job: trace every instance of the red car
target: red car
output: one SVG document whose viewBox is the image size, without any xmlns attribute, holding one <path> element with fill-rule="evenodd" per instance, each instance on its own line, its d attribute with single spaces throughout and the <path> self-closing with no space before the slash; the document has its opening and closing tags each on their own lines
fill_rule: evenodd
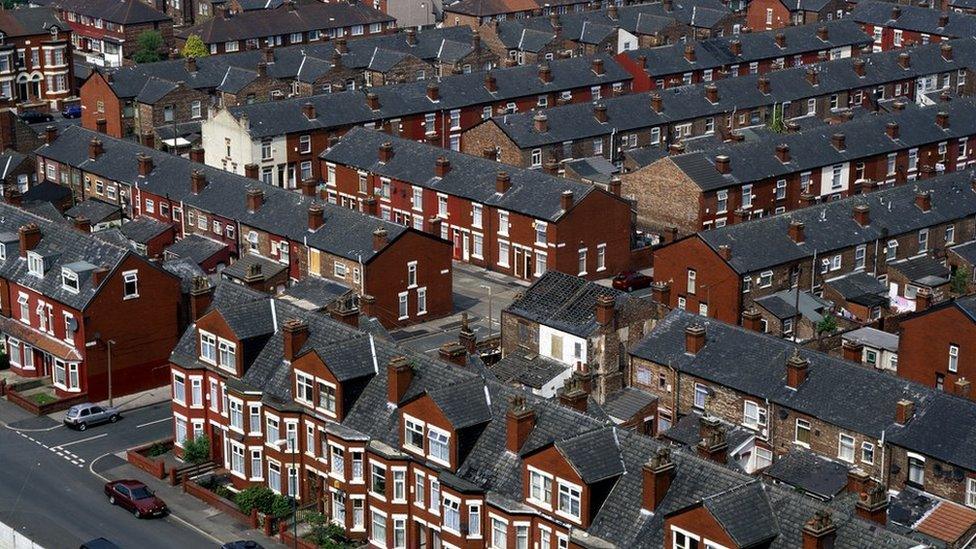
<svg viewBox="0 0 976 549">
<path fill-rule="evenodd" d="M 111 504 L 118 505 L 127 510 L 132 512 L 136 518 L 156 516 L 162 516 L 168 511 L 165 503 L 159 498 L 143 483 L 136 480 L 115 480 L 105 484 L 104 491 Z"/>
<path fill-rule="evenodd" d="M 636 271 L 626 271 L 618 274 L 612 280 L 612 286 L 617 289 L 629 292 L 634 290 L 646 288 L 650 286 L 652 282 L 651 277 Z"/>
</svg>

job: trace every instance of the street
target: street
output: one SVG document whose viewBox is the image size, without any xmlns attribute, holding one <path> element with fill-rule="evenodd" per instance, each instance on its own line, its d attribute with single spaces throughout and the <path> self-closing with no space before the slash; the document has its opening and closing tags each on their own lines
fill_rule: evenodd
<svg viewBox="0 0 976 549">
<path fill-rule="evenodd" d="M 165 437 L 171 432 L 169 404 L 159 404 L 129 412 L 118 423 L 94 426 L 81 433 L 56 424 L 48 418 L 32 418 L 12 422 L 0 430 L 0 520 L 47 549 L 73 548 L 92 538 L 105 537 L 123 548 L 216 547 L 217 543 L 187 526 L 178 518 L 170 516 L 161 519 L 139 520 L 120 508 L 109 505 L 103 493 L 104 482 L 97 474 L 119 465 L 123 460 L 114 454 L 127 448 Z M 4 407 L 12 406 L 2 401 Z"/>
</svg>

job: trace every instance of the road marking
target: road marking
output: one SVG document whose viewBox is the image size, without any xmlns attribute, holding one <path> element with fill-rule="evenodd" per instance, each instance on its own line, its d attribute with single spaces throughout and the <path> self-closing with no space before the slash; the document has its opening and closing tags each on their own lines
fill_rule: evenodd
<svg viewBox="0 0 976 549">
<path fill-rule="evenodd" d="M 152 421 L 145 423 L 137 425 L 136 428 L 140 428 L 151 425 L 167 421 L 169 421 L 172 419 L 167 417 L 168 418 L 163 418 L 158 420 Z"/>
<path fill-rule="evenodd" d="M 65 447 L 97 439 L 107 436 L 107 433 L 103 433 L 98 435 L 74 441 L 54 446 L 54 448 L 59 448 L 63 449 Z"/>
</svg>

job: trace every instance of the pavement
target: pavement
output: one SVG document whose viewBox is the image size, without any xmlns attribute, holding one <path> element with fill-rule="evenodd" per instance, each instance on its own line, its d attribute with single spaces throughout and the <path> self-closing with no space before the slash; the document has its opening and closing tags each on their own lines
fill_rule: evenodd
<svg viewBox="0 0 976 549">
<path fill-rule="evenodd" d="M 253 539 L 270 549 L 283 549 L 281 545 L 255 531 L 250 531 L 196 499 L 140 471 L 125 461 L 125 449 L 172 436 L 171 411 L 168 400 L 141 405 L 159 397 L 159 391 L 115 401 L 123 409 L 119 423 L 92 426 L 83 432 L 68 429 L 52 416 L 35 417 L 5 400 L 0 400 L 0 497 L 0 520 L 47 549 L 73 548 L 92 538 L 105 537 L 123 548 L 158 549 L 177 547 L 188 549 L 217 547 L 222 543 L 242 539 Z M 153 488 L 172 510 L 171 514 L 162 518 L 140 520 L 118 507 L 109 505 L 103 493 L 104 482 L 121 478 L 136 478 Z M 161 390 L 168 396 L 168 387 Z"/>
</svg>

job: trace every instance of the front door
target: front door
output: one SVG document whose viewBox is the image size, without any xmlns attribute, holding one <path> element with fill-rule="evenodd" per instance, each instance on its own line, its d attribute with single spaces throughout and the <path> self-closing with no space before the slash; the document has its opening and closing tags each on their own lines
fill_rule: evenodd
<svg viewBox="0 0 976 549">
<path fill-rule="evenodd" d="M 523 278 L 523 250 L 519 247 L 514 247 L 514 276 L 517 278 Z"/>
<path fill-rule="evenodd" d="M 416 547 L 419 549 L 427 549 L 428 545 L 428 531 L 426 526 L 420 523 L 416 523 L 416 528 L 415 533 Z"/>
<path fill-rule="evenodd" d="M 462 255 L 464 261 L 468 261 L 470 257 L 469 251 L 470 247 L 469 245 L 470 235 L 467 233 L 462 233 Z"/>
<path fill-rule="evenodd" d="M 211 425 L 211 442 L 210 446 L 212 453 L 212 462 L 219 464 L 223 464 L 223 449 L 224 445 L 223 438 L 223 432 L 217 425 Z"/>
<path fill-rule="evenodd" d="M 455 259 L 462 259 L 462 249 L 463 243 L 460 230 L 455 229 L 453 232 L 453 240 L 454 244 L 453 257 Z"/>
</svg>

